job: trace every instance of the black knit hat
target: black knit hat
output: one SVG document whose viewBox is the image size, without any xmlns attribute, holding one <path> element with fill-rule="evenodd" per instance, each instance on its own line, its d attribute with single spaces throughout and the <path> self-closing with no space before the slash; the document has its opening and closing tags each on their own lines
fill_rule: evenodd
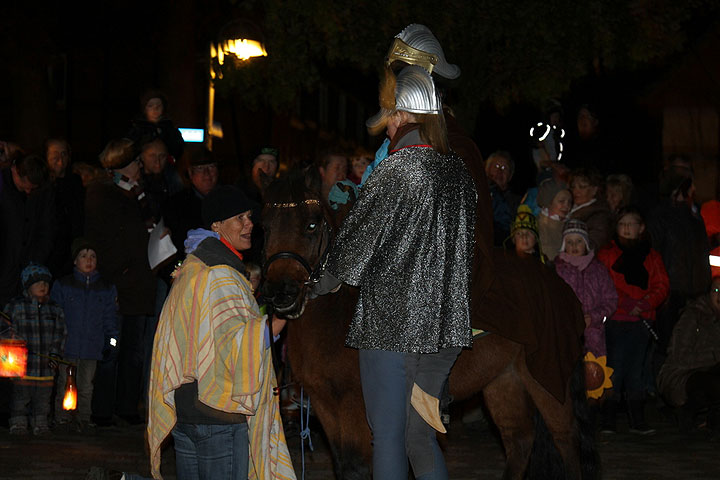
<svg viewBox="0 0 720 480">
<path fill-rule="evenodd" d="M 234 186 L 226 185 L 217 187 L 204 198 L 202 202 L 202 219 L 206 229 L 215 222 L 224 220 L 240 214 L 249 210 L 253 210 L 255 206 L 239 188 Z"/>
<path fill-rule="evenodd" d="M 74 261 L 82 250 L 94 250 L 97 254 L 94 244 L 87 239 L 83 237 L 77 237 L 72 241 L 71 248 L 72 258 Z"/>
</svg>

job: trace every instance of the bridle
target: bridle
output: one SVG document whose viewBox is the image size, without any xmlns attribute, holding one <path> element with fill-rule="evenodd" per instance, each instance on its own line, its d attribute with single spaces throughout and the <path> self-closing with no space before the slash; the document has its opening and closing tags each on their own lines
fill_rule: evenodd
<svg viewBox="0 0 720 480">
<path fill-rule="evenodd" d="M 311 286 L 318 283 L 326 267 L 332 242 L 332 227 L 323 214 L 321 228 L 323 229 L 317 250 L 318 260 L 317 265 L 313 268 L 310 264 L 303 256 L 291 251 L 281 251 L 274 254 L 268 258 L 263 267 L 263 278 L 266 278 L 270 265 L 277 260 L 284 259 L 288 259 L 296 261 L 305 269 L 308 274 L 308 279 L 303 283 L 307 286 Z M 264 207 L 274 209 L 280 209 L 295 208 L 302 205 L 317 205 L 323 208 L 319 199 L 306 199 L 300 202 L 278 203 L 266 203 Z"/>
</svg>

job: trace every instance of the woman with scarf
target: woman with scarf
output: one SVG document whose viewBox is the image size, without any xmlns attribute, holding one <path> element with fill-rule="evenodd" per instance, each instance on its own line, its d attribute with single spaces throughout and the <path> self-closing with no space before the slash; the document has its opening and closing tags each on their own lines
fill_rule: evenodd
<svg viewBox="0 0 720 480">
<path fill-rule="evenodd" d="M 236 186 L 221 186 L 212 191 L 202 202 L 202 218 L 207 229 L 191 230 L 185 243 L 188 256 L 176 273 L 172 288 L 161 314 L 153 350 L 149 397 L 148 439 L 153 477 L 160 478 L 161 448 L 164 438 L 173 435 L 178 479 L 295 479 L 280 420 L 278 400 L 273 394 L 276 382 L 271 360 L 269 328 L 253 295 L 251 284 L 246 277 L 242 253 L 251 247 L 252 204 Z"/>
<path fill-rule="evenodd" d="M 435 430 L 445 431 L 439 416 L 439 399 L 450 370 L 462 348 L 472 346 L 469 310 L 469 287 L 475 218 L 476 194 L 473 182 L 461 159 L 449 151 L 441 104 L 430 75 L 421 67 L 407 66 L 396 77 L 389 71 L 380 94 L 382 111 L 367 123 L 371 130 L 379 131 L 386 128 L 389 141 L 388 156 L 379 163 L 368 177 L 357 201 L 339 231 L 323 282 L 327 287 L 316 292 L 322 294 L 333 288 L 331 278 L 359 287 L 360 295 L 346 341 L 347 346 L 359 349 L 360 374 L 368 421 L 373 437 L 373 479 L 392 480 L 408 478 L 408 458 L 417 480 L 447 479 L 448 475 L 442 453 L 437 443 Z"/>
<path fill-rule="evenodd" d="M 606 333 L 608 365 L 615 370 L 612 378 L 614 390 L 603 406 L 602 431 L 608 433 L 616 431 L 616 415 L 621 397 L 625 392 L 630 422 L 630 432 L 644 435 L 655 433 L 645 421 L 644 408 L 643 361 L 649 345 L 652 325 L 656 316 L 656 310 L 668 296 L 669 280 L 661 258 L 657 251 L 651 248 L 643 217 L 635 207 L 624 207 L 618 214 L 615 238 L 609 245 L 598 252 L 598 258 L 609 270 L 618 295 L 618 303 L 616 311 L 606 323 Z"/>
</svg>

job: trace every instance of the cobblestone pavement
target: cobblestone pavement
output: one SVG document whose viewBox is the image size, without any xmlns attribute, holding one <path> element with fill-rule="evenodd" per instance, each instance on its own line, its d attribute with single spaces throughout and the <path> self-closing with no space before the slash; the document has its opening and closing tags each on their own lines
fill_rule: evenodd
<svg viewBox="0 0 720 480">
<path fill-rule="evenodd" d="M 140 478 L 149 476 L 147 456 L 145 450 L 143 426 L 98 428 L 93 435 L 63 434 L 55 433 L 46 437 L 22 437 L 10 436 L 6 428 L 0 428 L 0 479 L 120 479 L 123 472 L 131 472 L 141 477 L 126 476 L 126 478 Z M 598 437 L 598 449 L 603 467 L 603 479 L 633 480 L 654 479 L 719 479 L 720 475 L 719 443 L 707 441 L 707 432 L 702 429 L 681 435 L 671 422 L 661 419 L 656 415 L 650 419 L 658 429 L 657 435 L 642 437 L 623 432 L 628 428 L 621 424 L 619 434 Z M 446 454 L 451 480 L 500 479 L 504 465 L 503 451 L 496 436 L 486 428 L 470 429 L 455 418 L 447 436 L 442 441 Z M 305 480 L 333 479 L 330 456 L 320 430 L 316 428 L 312 434 L 315 452 L 305 451 Z M 165 479 L 175 479 L 173 449 L 168 447 L 163 453 L 163 470 Z M 288 440 L 299 479 L 301 470 L 300 443 L 298 435 L 291 435 Z"/>
</svg>

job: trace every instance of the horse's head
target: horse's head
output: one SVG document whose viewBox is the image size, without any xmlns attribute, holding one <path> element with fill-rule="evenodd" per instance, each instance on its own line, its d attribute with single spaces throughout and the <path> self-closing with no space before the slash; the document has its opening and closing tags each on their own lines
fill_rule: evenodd
<svg viewBox="0 0 720 480">
<path fill-rule="evenodd" d="M 307 187 L 305 177 L 298 175 L 291 175 L 272 183 L 266 192 L 262 217 L 265 234 L 265 251 L 263 296 L 272 303 L 278 315 L 288 318 L 298 318 L 303 312 L 307 299 L 306 294 L 321 272 L 332 241 L 333 220 L 327 207 L 317 194 Z"/>
</svg>

